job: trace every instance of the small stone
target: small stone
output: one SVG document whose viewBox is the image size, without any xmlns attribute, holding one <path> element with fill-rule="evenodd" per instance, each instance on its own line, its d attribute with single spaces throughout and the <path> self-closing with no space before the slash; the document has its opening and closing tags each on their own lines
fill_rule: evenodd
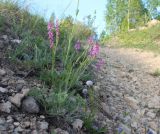
<svg viewBox="0 0 160 134">
<path fill-rule="evenodd" d="M 6 122 L 4 118 L 0 118 L 0 125 L 6 124 L 4 123 Z"/>
<path fill-rule="evenodd" d="M 36 130 L 34 130 L 30 133 L 33 134 L 38 134 L 38 131 Z"/>
<path fill-rule="evenodd" d="M 124 96 L 124 98 L 128 104 L 129 105 L 133 108 L 136 109 L 138 109 L 138 104 L 137 106 L 138 103 L 139 102 L 132 97 L 128 96 Z"/>
<path fill-rule="evenodd" d="M 103 101 L 101 104 L 103 111 L 107 113 L 108 114 L 110 114 L 110 110 L 109 106 L 107 106 Z"/>
<path fill-rule="evenodd" d="M 7 40 L 8 38 L 8 36 L 6 35 L 2 35 L 2 39 Z"/>
<path fill-rule="evenodd" d="M 17 122 L 12 123 L 15 125 L 13 126 L 17 126 L 16 127 L 20 125 L 20 124 L 21 123 Z"/>
<path fill-rule="evenodd" d="M 3 49 L 4 47 L 4 42 L 0 40 L 0 49 Z"/>
<path fill-rule="evenodd" d="M 21 42 L 22 41 L 18 39 L 14 39 L 10 41 L 13 43 L 20 44 Z"/>
<path fill-rule="evenodd" d="M 26 128 L 30 127 L 30 124 L 32 124 L 28 121 L 24 122 L 23 123 L 23 127 Z"/>
<path fill-rule="evenodd" d="M 154 130 L 150 129 L 148 129 L 147 134 L 157 134 Z"/>
<path fill-rule="evenodd" d="M 23 80 L 20 79 L 15 83 L 20 84 L 25 84 L 27 83 Z"/>
<path fill-rule="evenodd" d="M 137 122 L 133 122 L 132 124 L 131 122 L 131 127 L 132 127 L 136 129 L 137 129 L 138 125 Z"/>
<path fill-rule="evenodd" d="M 0 125 L 0 132 L 5 131 L 7 130 L 7 126 L 4 124 L 2 125 Z"/>
<path fill-rule="evenodd" d="M 0 70 L 0 76 L 2 76 L 6 75 L 6 71 L 1 69 Z"/>
<path fill-rule="evenodd" d="M 0 111 L 3 112 L 10 113 L 11 111 L 11 104 L 8 100 L 6 103 L 0 103 Z"/>
<path fill-rule="evenodd" d="M 127 126 L 123 124 L 120 124 L 120 126 L 125 134 L 131 134 L 131 129 Z"/>
<path fill-rule="evenodd" d="M 16 128 L 15 128 L 14 132 L 23 132 L 25 130 L 23 129 L 19 126 Z"/>
<path fill-rule="evenodd" d="M 44 115 L 40 115 L 41 120 L 42 119 L 45 119 L 45 116 Z"/>
<path fill-rule="evenodd" d="M 27 95 L 30 90 L 31 89 L 24 89 L 23 88 L 22 93 L 18 93 L 13 97 L 9 97 L 10 102 L 17 106 L 18 107 L 22 106 L 21 105 L 21 100 Z"/>
<path fill-rule="evenodd" d="M 24 85 L 22 84 L 17 84 L 16 87 L 17 92 L 20 92 L 22 89 Z"/>
<path fill-rule="evenodd" d="M 148 122 L 148 126 L 153 129 L 159 131 L 157 130 L 158 128 L 158 124 L 155 122 Z"/>
<path fill-rule="evenodd" d="M 151 112 L 147 112 L 147 114 L 146 115 L 151 118 L 152 118 L 152 119 L 156 117 L 156 114 Z"/>
<path fill-rule="evenodd" d="M 17 106 L 18 107 L 22 106 L 21 105 L 21 101 L 24 96 L 23 94 L 18 94 L 20 93 L 17 94 L 13 97 L 9 97 L 10 102 Z"/>
<path fill-rule="evenodd" d="M 89 79 L 86 83 L 86 85 L 90 87 L 91 86 L 93 86 L 93 82 L 90 80 Z"/>
<path fill-rule="evenodd" d="M 160 96 L 155 96 L 151 98 L 148 103 L 148 107 L 151 108 L 160 109 Z"/>
<path fill-rule="evenodd" d="M 23 100 L 22 105 L 23 112 L 24 111 L 30 113 L 39 113 L 40 109 L 36 101 L 33 97 L 27 97 L 27 98 Z"/>
<path fill-rule="evenodd" d="M 7 93 L 8 91 L 8 89 L 0 87 L 0 92 L 3 93 Z"/>
<path fill-rule="evenodd" d="M 70 134 L 68 132 L 63 130 L 59 128 L 55 129 L 54 128 L 54 132 L 57 134 Z"/>
<path fill-rule="evenodd" d="M 12 123 L 13 122 L 13 118 L 10 116 L 8 116 L 7 119 L 6 123 L 7 122 L 8 123 Z"/>
<path fill-rule="evenodd" d="M 130 116 L 126 116 L 124 119 L 124 123 L 130 123 L 131 121 L 131 117 Z"/>
<path fill-rule="evenodd" d="M 83 121 L 79 119 L 76 119 L 72 124 L 73 128 L 76 130 L 80 130 L 81 129 L 83 125 Z"/>
<path fill-rule="evenodd" d="M 41 130 L 47 130 L 48 129 L 48 125 L 50 125 L 46 122 L 37 122 L 38 128 Z"/>
</svg>

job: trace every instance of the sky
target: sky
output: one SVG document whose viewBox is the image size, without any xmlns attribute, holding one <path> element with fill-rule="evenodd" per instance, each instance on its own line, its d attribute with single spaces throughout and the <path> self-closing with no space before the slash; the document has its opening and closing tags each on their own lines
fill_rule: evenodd
<svg viewBox="0 0 160 134">
<path fill-rule="evenodd" d="M 38 13 L 45 17 L 47 20 L 53 12 L 55 13 L 56 17 L 57 18 L 61 18 L 65 16 L 71 15 L 71 16 L 75 17 L 76 7 L 77 9 L 77 4 L 78 0 L 30 0 L 29 3 L 31 6 L 32 4 L 32 12 Z M 100 34 L 103 29 L 104 31 L 105 27 L 105 20 L 104 18 L 106 2 L 108 0 L 79 0 L 79 13 L 77 18 L 79 21 L 83 21 L 83 18 L 87 16 L 87 15 L 91 15 L 94 16 L 94 13 L 96 9 L 96 19 L 94 25 L 97 29 L 98 34 Z"/>
</svg>

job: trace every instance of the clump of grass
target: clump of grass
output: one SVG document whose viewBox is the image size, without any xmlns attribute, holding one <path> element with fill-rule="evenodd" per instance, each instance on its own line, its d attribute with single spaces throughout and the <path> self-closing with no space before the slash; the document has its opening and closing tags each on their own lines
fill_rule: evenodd
<svg viewBox="0 0 160 134">
<path fill-rule="evenodd" d="M 156 77 L 160 77 L 160 68 L 158 68 L 151 74 Z"/>
</svg>

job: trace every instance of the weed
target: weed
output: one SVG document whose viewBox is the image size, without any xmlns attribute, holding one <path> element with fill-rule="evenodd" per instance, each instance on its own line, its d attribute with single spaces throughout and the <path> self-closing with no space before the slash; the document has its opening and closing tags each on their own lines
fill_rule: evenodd
<svg viewBox="0 0 160 134">
<path fill-rule="evenodd" d="M 153 76 L 158 77 L 160 76 L 160 69 L 159 68 L 155 70 L 152 74 Z"/>
</svg>

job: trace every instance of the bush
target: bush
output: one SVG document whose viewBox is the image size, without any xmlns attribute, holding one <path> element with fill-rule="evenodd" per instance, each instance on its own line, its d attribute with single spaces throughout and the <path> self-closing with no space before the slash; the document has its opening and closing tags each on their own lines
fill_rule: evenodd
<svg viewBox="0 0 160 134">
<path fill-rule="evenodd" d="M 71 122 L 75 119 L 78 118 L 82 118 L 84 115 L 85 114 L 84 109 L 85 102 L 84 101 L 79 95 L 76 96 L 72 93 L 67 93 L 66 91 L 62 91 L 54 92 L 53 89 L 49 90 L 48 90 L 45 88 L 41 89 L 33 89 L 29 94 L 30 96 L 34 96 L 41 104 L 44 108 L 45 112 L 49 115 L 54 116 L 60 116 L 64 118 L 68 121 Z"/>
</svg>

